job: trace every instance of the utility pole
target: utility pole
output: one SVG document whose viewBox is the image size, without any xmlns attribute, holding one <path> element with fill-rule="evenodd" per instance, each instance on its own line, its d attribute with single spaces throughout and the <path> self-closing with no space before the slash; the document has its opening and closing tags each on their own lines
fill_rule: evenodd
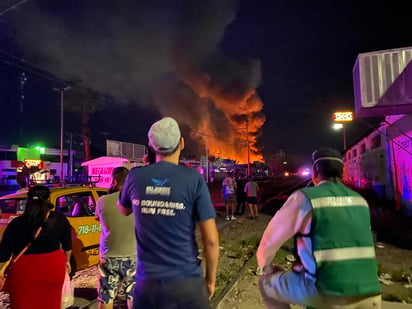
<svg viewBox="0 0 412 309">
<path fill-rule="evenodd" d="M 70 89 L 71 88 L 70 86 L 66 86 L 66 87 L 60 89 L 58 88 L 53 88 L 53 90 L 59 92 L 60 94 L 60 181 L 64 181 L 63 162 L 63 154 L 64 134 L 64 92 Z"/>
<path fill-rule="evenodd" d="M 249 137 L 248 130 L 248 118 L 246 121 L 246 137 L 247 153 L 247 175 L 249 178 L 250 174 L 250 155 L 249 140 L 248 135 Z"/>
<path fill-rule="evenodd" d="M 22 144 L 23 136 L 24 132 L 23 128 L 24 120 L 23 114 L 24 110 L 24 102 L 25 96 L 24 92 L 26 81 L 27 83 L 27 78 L 24 72 L 22 72 L 20 78 L 20 97 L 19 112 L 20 116 L 19 139 L 19 143 Z"/>
<path fill-rule="evenodd" d="M 70 179 L 72 178 L 73 174 L 73 160 L 72 149 L 73 139 L 73 135 L 74 134 L 70 133 L 70 137 L 69 152 L 69 163 L 70 161 L 69 166 L 70 164 L 69 169 L 69 173 Z"/>
<path fill-rule="evenodd" d="M 209 161 L 208 150 L 209 152 L 208 145 L 208 138 L 206 138 L 205 147 L 206 145 L 206 168 L 205 166 L 206 170 L 206 183 L 210 182 L 209 181 Z"/>
<path fill-rule="evenodd" d="M 248 119 L 246 119 L 245 123 L 245 127 L 238 128 L 237 130 L 241 130 L 243 135 L 243 131 L 245 131 L 246 140 L 247 154 L 247 176 L 249 176 L 251 175 L 250 162 L 250 149 L 249 134 Z"/>
</svg>

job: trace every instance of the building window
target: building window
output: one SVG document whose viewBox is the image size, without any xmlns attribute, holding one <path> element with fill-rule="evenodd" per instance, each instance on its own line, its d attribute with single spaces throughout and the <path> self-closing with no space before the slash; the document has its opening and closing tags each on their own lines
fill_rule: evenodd
<svg viewBox="0 0 412 309">
<path fill-rule="evenodd" d="M 353 153 L 353 158 L 356 158 L 357 154 L 357 149 L 354 149 L 352 153 Z"/>
<path fill-rule="evenodd" d="M 360 154 L 362 154 L 366 152 L 366 144 L 364 143 L 365 144 L 361 144 L 360 147 Z"/>
<path fill-rule="evenodd" d="M 371 140 L 371 149 L 373 149 L 377 148 L 381 146 L 381 139 L 380 135 L 378 135 L 374 137 Z"/>
</svg>

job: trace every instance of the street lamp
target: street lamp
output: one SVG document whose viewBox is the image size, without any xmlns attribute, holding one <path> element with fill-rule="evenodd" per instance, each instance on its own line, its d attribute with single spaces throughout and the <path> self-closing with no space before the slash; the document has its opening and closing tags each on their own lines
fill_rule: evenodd
<svg viewBox="0 0 412 309">
<path fill-rule="evenodd" d="M 64 112 L 63 114 L 64 106 L 64 92 L 70 89 L 72 87 L 68 86 L 67 86 L 63 88 L 53 88 L 53 90 L 59 92 L 60 94 L 60 181 L 63 181 L 64 174 L 63 171 L 63 146 L 64 140 L 63 136 L 64 132 Z"/>
<path fill-rule="evenodd" d="M 346 136 L 345 125 L 341 122 L 351 122 L 353 119 L 353 113 L 349 111 L 350 112 L 335 112 L 333 115 L 333 119 L 335 122 L 334 126 L 332 127 L 336 130 L 342 129 L 343 135 L 343 141 L 344 151 L 346 151 Z"/>
<path fill-rule="evenodd" d="M 343 135 L 343 141 L 344 151 L 346 151 L 346 137 L 345 126 L 341 123 L 336 123 L 333 125 L 333 129 L 335 130 L 339 130 L 342 129 Z"/>
</svg>

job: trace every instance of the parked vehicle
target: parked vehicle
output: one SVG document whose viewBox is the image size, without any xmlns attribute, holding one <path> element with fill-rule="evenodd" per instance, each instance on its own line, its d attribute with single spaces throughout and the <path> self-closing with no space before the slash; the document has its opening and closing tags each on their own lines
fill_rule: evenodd
<svg viewBox="0 0 412 309">
<path fill-rule="evenodd" d="M 95 219 L 95 208 L 98 197 L 107 194 L 107 188 L 91 187 L 78 186 L 50 188 L 50 201 L 54 206 L 54 211 L 64 214 L 68 219 L 73 228 L 72 239 L 73 244 L 72 259 L 71 257 L 72 275 L 76 271 L 89 267 L 98 263 L 99 255 L 99 246 L 101 227 L 100 223 Z M 0 239 L 5 229 L 9 222 L 24 212 L 27 201 L 27 190 L 20 190 L 14 193 L 6 195 L 0 197 L 0 208 L 1 212 L 0 225 Z"/>
<path fill-rule="evenodd" d="M 0 196 L 6 195 L 12 193 L 13 193 L 20 189 L 20 186 L 17 184 L 1 184 L 0 187 Z"/>
</svg>

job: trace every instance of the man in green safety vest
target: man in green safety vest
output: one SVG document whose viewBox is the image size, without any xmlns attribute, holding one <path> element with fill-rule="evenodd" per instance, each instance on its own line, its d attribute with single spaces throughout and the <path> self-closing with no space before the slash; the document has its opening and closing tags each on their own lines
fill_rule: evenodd
<svg viewBox="0 0 412 309">
<path fill-rule="evenodd" d="M 366 199 L 342 184 L 343 163 L 341 155 L 337 150 L 325 147 L 313 152 L 312 179 L 315 186 L 301 189 L 294 192 L 272 219 L 266 228 L 261 240 L 257 253 L 258 266 L 262 273 L 259 283 L 260 291 L 267 308 L 290 308 L 290 304 L 297 304 L 314 308 L 337 308 L 376 309 L 381 307 L 381 287 L 378 280 L 378 273 L 373 236 L 371 230 L 369 208 Z M 289 272 L 272 266 L 272 262 L 277 252 L 286 241 L 294 236 L 295 241 L 296 263 Z"/>
</svg>

